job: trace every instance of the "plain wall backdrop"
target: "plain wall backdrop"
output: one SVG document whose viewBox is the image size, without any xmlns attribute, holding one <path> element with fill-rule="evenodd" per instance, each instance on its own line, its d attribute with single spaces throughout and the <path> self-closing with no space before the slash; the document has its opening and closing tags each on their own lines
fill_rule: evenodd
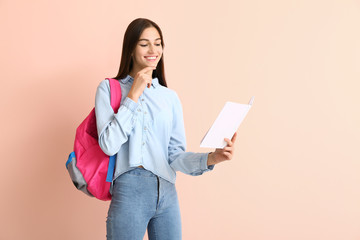
<svg viewBox="0 0 360 240">
<path fill-rule="evenodd" d="M 124 32 L 131 21 L 139 17 L 149 18 L 157 23 L 163 31 L 165 44 L 164 54 L 165 72 L 169 88 L 174 89 L 182 100 L 187 141 L 187 151 L 200 152 L 215 151 L 199 147 L 200 141 L 226 102 L 248 103 L 251 96 L 256 96 L 253 107 L 239 128 L 233 160 L 217 164 L 213 171 L 200 176 L 194 177 L 178 172 L 176 185 L 180 202 L 184 240 L 206 239 L 275 240 L 360 240 L 360 234 L 360 136 L 360 43 L 360 2 L 355 0 L 316 0 L 290 1 L 286 0 L 156 1 L 32 0 L 2 0 L 0 4 L 1 123 L 0 226 L 0 240 L 45 239 L 105 239 L 107 210 L 109 203 L 90 198 L 75 189 L 65 168 L 65 162 L 72 149 L 76 128 L 94 106 L 96 88 L 103 79 L 116 76 L 119 66 Z"/>
</svg>

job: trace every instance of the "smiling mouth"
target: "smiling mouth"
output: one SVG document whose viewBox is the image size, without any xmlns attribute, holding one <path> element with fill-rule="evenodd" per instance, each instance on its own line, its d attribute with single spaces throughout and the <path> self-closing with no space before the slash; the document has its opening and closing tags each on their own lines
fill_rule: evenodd
<svg viewBox="0 0 360 240">
<path fill-rule="evenodd" d="M 149 57 L 144 57 L 149 61 L 155 61 L 157 58 L 157 56 L 147 56 Z"/>
</svg>

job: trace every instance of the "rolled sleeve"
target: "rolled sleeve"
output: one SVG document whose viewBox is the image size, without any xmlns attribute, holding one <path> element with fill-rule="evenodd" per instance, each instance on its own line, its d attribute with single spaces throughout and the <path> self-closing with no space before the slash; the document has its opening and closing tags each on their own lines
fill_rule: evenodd
<svg viewBox="0 0 360 240">
<path fill-rule="evenodd" d="M 209 152 L 210 153 L 205 153 L 201 159 L 200 162 L 200 169 L 202 172 L 206 172 L 212 170 L 213 170 L 215 165 L 209 165 L 209 166 L 207 165 L 208 155 L 211 153 Z"/>
<path fill-rule="evenodd" d="M 126 106 L 127 108 L 133 112 L 135 112 L 135 111 L 139 106 L 140 105 L 131 99 L 132 98 L 126 97 L 122 103 L 122 105 Z"/>
</svg>

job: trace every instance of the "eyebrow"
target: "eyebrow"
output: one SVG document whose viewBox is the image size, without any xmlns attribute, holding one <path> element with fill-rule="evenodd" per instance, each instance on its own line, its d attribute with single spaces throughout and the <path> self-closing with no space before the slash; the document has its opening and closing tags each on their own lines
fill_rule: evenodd
<svg viewBox="0 0 360 240">
<path fill-rule="evenodd" d="M 139 39 L 139 41 L 150 41 L 147 39 Z M 155 42 L 157 40 L 161 40 L 161 38 L 157 38 L 156 40 L 155 38 Z"/>
</svg>

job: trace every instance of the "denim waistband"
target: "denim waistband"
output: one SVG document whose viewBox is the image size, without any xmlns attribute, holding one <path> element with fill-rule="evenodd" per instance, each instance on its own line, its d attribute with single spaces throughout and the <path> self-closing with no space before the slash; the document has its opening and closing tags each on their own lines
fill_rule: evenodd
<svg viewBox="0 0 360 240">
<path fill-rule="evenodd" d="M 135 168 L 130 170 L 124 173 L 129 174 L 140 176 L 149 177 L 157 177 L 157 175 L 156 175 L 150 171 L 139 167 L 135 167 Z"/>
</svg>

